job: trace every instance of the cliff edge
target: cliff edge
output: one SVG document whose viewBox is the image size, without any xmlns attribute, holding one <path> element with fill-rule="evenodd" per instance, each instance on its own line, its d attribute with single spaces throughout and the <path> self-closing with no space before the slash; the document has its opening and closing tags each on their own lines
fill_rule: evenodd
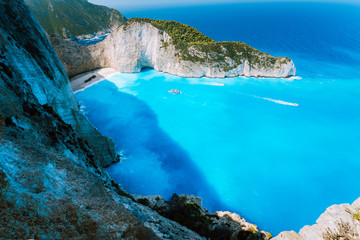
<svg viewBox="0 0 360 240">
<path fill-rule="evenodd" d="M 30 12 L 26 7 L 14 7 L 15 1 L 1 1 L 1 32 L 2 40 L 1 44 L 3 48 L 2 55 L 11 68 L 11 72 L 17 72 L 20 76 L 31 88 L 34 95 L 40 104 L 52 107 L 65 123 L 70 124 L 88 143 L 103 166 L 107 166 L 116 161 L 117 157 L 112 139 L 105 137 L 80 113 L 78 105 L 70 86 L 68 78 L 55 52 L 49 42 L 43 30 L 37 21 L 34 21 Z"/>
<path fill-rule="evenodd" d="M 296 69 L 292 60 L 285 57 L 275 57 L 255 49 L 244 43 L 238 42 L 217 42 L 206 36 L 190 26 L 172 21 L 154 20 L 143 18 L 135 18 L 129 20 L 117 28 L 102 42 L 89 46 L 81 46 L 72 42 L 54 38 L 50 39 L 69 77 L 98 68 L 113 68 L 120 72 L 131 73 L 140 72 L 142 68 L 152 68 L 158 71 L 185 77 L 206 77 L 219 78 L 243 76 L 252 77 L 290 77 L 295 75 Z"/>
</svg>

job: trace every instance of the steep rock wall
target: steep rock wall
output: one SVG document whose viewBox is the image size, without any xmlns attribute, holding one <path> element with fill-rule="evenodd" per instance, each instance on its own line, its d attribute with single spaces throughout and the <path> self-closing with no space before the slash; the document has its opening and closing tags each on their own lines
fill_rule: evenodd
<svg viewBox="0 0 360 240">
<path fill-rule="evenodd" d="M 1 43 L 4 48 L 2 54 L 6 59 L 12 70 L 18 72 L 21 78 L 29 84 L 33 92 L 40 104 L 47 104 L 53 108 L 65 122 L 69 124 L 83 137 L 88 141 L 97 157 L 99 158 L 103 166 L 107 166 L 116 160 L 115 145 L 111 139 L 103 136 L 97 130 L 79 111 L 78 105 L 70 86 L 68 78 L 56 54 L 41 27 L 37 21 L 33 19 L 32 15 L 26 7 L 16 7 L 17 1 L 1 1 Z"/>
</svg>

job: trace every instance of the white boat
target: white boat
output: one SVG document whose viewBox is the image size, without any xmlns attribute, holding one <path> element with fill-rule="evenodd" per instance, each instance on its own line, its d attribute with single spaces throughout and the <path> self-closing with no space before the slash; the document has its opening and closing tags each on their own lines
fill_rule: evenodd
<svg viewBox="0 0 360 240">
<path fill-rule="evenodd" d="M 180 93 L 182 92 L 177 89 L 170 89 L 172 90 L 168 91 L 169 93 L 176 94 L 182 94 Z"/>
</svg>

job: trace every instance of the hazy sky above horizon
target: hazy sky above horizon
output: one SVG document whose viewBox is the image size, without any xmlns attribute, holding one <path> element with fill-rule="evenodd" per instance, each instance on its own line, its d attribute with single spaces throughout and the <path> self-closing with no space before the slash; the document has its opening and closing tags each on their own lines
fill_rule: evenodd
<svg viewBox="0 0 360 240">
<path fill-rule="evenodd" d="M 162 8 L 178 6 L 201 5 L 223 3 L 230 3 L 253 2 L 324 2 L 347 3 L 360 4 L 360 0 L 180 0 L 182 1 L 174 0 L 130 0 L 132 1 L 126 0 L 87 0 L 90 2 L 96 4 L 103 5 L 115 8 L 121 11 L 121 9 L 128 10 L 132 10 L 148 8 Z"/>
</svg>

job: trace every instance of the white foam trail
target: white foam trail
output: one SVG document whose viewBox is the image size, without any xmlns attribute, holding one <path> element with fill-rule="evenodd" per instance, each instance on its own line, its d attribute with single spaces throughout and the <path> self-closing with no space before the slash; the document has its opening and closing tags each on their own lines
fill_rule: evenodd
<svg viewBox="0 0 360 240">
<path fill-rule="evenodd" d="M 224 84 L 222 83 L 211 82 L 209 83 L 205 83 L 205 85 L 219 86 L 224 86 Z"/>
<path fill-rule="evenodd" d="M 265 100 L 273 102 L 279 104 L 291 106 L 299 106 L 299 104 L 297 103 L 286 102 L 286 101 L 269 98 L 267 98 L 255 96 L 254 97 Z"/>
<path fill-rule="evenodd" d="M 224 83 L 210 82 L 191 82 L 191 84 L 204 85 L 219 86 L 224 86 Z"/>
</svg>

